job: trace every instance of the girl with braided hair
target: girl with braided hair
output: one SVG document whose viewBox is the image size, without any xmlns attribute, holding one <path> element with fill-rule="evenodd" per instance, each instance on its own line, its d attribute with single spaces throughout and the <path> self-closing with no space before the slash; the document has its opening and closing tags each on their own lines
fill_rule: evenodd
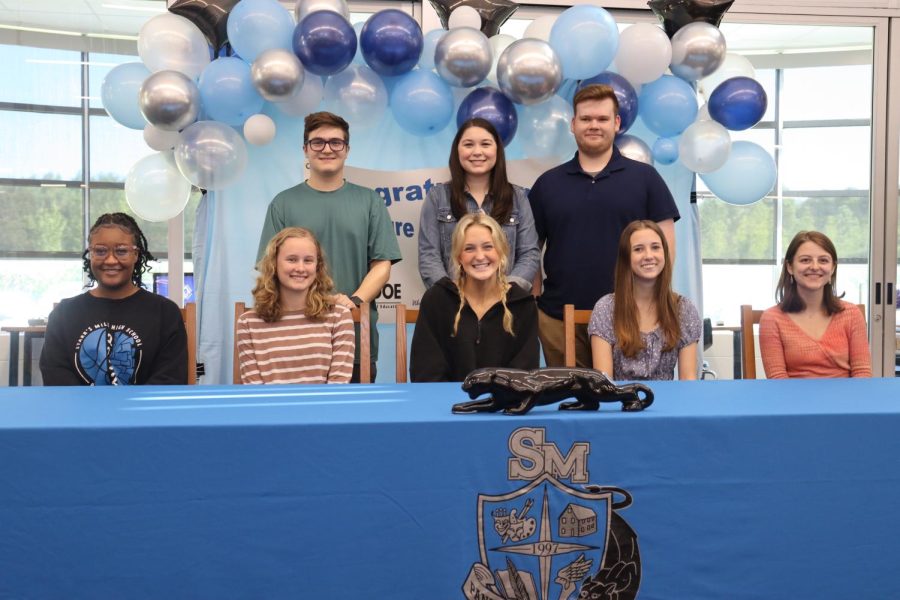
<svg viewBox="0 0 900 600">
<path fill-rule="evenodd" d="M 187 336 L 178 306 L 168 299 L 144 290 L 140 276 L 149 270 L 148 262 L 155 259 L 148 250 L 146 238 L 133 218 L 123 213 L 107 213 L 99 217 L 89 232 L 88 246 L 83 255 L 83 267 L 93 287 L 78 296 L 61 301 L 49 316 L 40 364 L 44 385 L 187 384 Z"/>
<path fill-rule="evenodd" d="M 500 225 L 485 213 L 469 213 L 461 218 L 452 235 L 451 275 L 455 278 L 443 277 L 423 294 L 412 343 L 410 377 L 413 382 L 440 381 L 461 381 L 473 370 L 485 367 L 532 369 L 539 367 L 536 306 L 533 296 L 516 283 L 508 281 L 506 274 L 509 251 L 508 241 Z"/>
</svg>

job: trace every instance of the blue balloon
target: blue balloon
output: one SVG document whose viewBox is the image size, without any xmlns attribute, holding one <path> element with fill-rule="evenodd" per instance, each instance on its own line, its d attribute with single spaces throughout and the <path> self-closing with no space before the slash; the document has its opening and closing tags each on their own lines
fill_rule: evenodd
<svg viewBox="0 0 900 600">
<path fill-rule="evenodd" d="M 253 62 L 262 51 L 276 48 L 291 49 L 291 43 L 294 26 L 290 13 L 275 0 L 240 0 L 227 15 L 227 27 L 228 41 L 238 55 L 249 63 Z"/>
<path fill-rule="evenodd" d="M 767 95 L 761 84 L 752 78 L 741 76 L 725 80 L 715 88 L 709 98 L 708 109 L 711 118 L 730 130 L 736 131 L 748 129 L 756 124 L 761 120 L 767 109 Z"/>
<path fill-rule="evenodd" d="M 119 65 L 113 68 L 103 80 L 101 88 L 101 100 L 103 106 L 115 121 L 128 128 L 142 130 L 147 124 L 140 110 L 138 99 L 141 86 L 146 78 L 150 76 L 150 72 L 142 62 L 133 62 Z"/>
<path fill-rule="evenodd" d="M 357 39 L 354 29 L 341 14 L 328 10 L 320 10 L 309 14 L 299 23 L 294 31 L 293 42 L 293 50 L 308 71 L 317 75 L 332 75 L 345 69 L 352 61 L 357 49 Z"/>
<path fill-rule="evenodd" d="M 361 52 L 356 52 L 351 64 L 363 66 L 367 64 Z M 358 48 L 362 29 L 365 25 L 365 22 L 358 22 L 353 24 L 353 28 L 357 38 Z"/>
<path fill-rule="evenodd" d="M 737 205 L 746 205 L 751 204 L 765 197 L 773 188 L 776 178 L 776 165 L 771 155 L 756 143 L 745 141 L 734 141 L 728 159 L 719 170 L 699 175 L 712 193 L 725 202 Z"/>
<path fill-rule="evenodd" d="M 618 28 L 611 14 L 603 8 L 586 4 L 569 7 L 561 13 L 552 26 L 549 43 L 558 55 L 563 69 L 563 77 L 570 79 L 583 79 L 601 72 L 609 66 L 616 54 L 618 47 Z"/>
<path fill-rule="evenodd" d="M 253 85 L 249 65 L 239 58 L 233 57 L 217 58 L 206 66 L 200 76 L 198 85 L 203 106 L 207 114 L 211 119 L 235 126 L 243 125 L 247 118 L 261 111 L 264 101 Z"/>
<path fill-rule="evenodd" d="M 654 133 L 662 137 L 675 137 L 682 133 L 690 124 L 694 122 L 698 113 L 698 108 L 695 93 L 691 85 L 679 78 L 669 75 L 664 75 L 654 81 L 643 85 L 639 98 L 639 113 L 647 127 Z"/>
<path fill-rule="evenodd" d="M 421 68 L 426 69 L 435 69 L 435 53 L 437 45 L 440 40 L 447 32 L 445 29 L 434 29 L 423 36 L 423 49 L 418 63 Z"/>
<path fill-rule="evenodd" d="M 497 89 L 490 87 L 482 87 L 474 90 L 466 96 L 460 105 L 457 114 L 457 127 L 461 126 L 465 121 L 476 117 L 484 119 L 491 123 L 496 129 L 504 145 L 508 145 L 514 137 L 517 129 L 518 117 L 514 104 L 510 99 Z"/>
<path fill-rule="evenodd" d="M 454 109 L 452 92 L 448 84 L 433 71 L 417 69 L 401 77 L 396 84 L 390 97 L 391 109 L 398 124 L 405 130 L 416 135 L 425 136 L 436 134 L 443 130 L 452 118 Z"/>
<path fill-rule="evenodd" d="M 660 137 L 655 142 L 652 148 L 652 152 L 654 161 L 663 165 L 670 165 L 676 162 L 679 156 L 679 144 L 677 139 Z"/>
<path fill-rule="evenodd" d="M 578 86 L 579 90 L 587 85 L 594 84 L 600 84 L 607 85 L 613 88 L 619 105 L 620 125 L 619 133 L 622 134 L 628 130 L 637 118 L 639 105 L 637 93 L 631 83 L 619 74 L 608 71 L 604 71 L 603 73 L 582 81 Z"/>
<path fill-rule="evenodd" d="M 420 26 L 411 16 L 397 9 L 386 9 L 378 12 L 369 17 L 360 35 L 360 47 L 366 62 L 376 72 L 382 75 L 395 76 L 404 74 L 412 70 L 418 62 L 423 49 L 423 36 Z"/>
</svg>

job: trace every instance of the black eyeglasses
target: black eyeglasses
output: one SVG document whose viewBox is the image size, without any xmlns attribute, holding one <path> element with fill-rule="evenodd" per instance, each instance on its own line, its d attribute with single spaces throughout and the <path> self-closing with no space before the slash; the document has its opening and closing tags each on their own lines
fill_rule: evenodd
<svg viewBox="0 0 900 600">
<path fill-rule="evenodd" d="M 345 140 L 338 138 L 334 138 L 326 140 L 321 138 L 308 139 L 307 144 L 311 150 L 318 152 L 324 150 L 326 143 L 332 151 L 337 152 L 344 150 L 347 144 Z"/>
<path fill-rule="evenodd" d="M 117 259 L 122 260 L 126 259 L 134 252 L 138 250 L 137 246 L 119 245 L 112 249 L 113 254 Z M 110 253 L 110 248 L 103 246 L 93 246 L 88 249 L 91 257 L 100 260 L 106 259 Z"/>
</svg>

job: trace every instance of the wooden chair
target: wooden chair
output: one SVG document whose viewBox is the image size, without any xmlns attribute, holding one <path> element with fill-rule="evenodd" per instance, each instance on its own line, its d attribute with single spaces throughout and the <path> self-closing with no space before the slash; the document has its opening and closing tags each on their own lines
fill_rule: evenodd
<svg viewBox="0 0 900 600">
<path fill-rule="evenodd" d="M 741 305 L 741 351 L 742 379 L 756 379 L 756 363 L 755 344 L 754 325 L 758 324 L 764 311 L 754 309 L 749 305 Z M 866 314 L 866 308 L 864 304 L 858 304 L 857 306 L 862 313 L 864 318 Z"/>
<path fill-rule="evenodd" d="M 357 341 L 360 346 L 360 383 L 371 383 L 371 340 L 370 333 L 371 329 L 370 308 L 370 303 L 362 303 L 359 308 L 351 309 L 353 322 L 360 325 L 360 334 Z M 236 302 L 234 308 L 233 335 L 233 384 L 241 384 L 238 346 L 237 345 L 237 324 L 239 316 L 248 310 L 244 302 Z"/>
<path fill-rule="evenodd" d="M 197 328 L 196 303 L 187 303 L 184 307 L 180 309 L 187 335 L 187 355 L 188 364 L 187 381 L 188 385 L 197 385 Z"/>
<path fill-rule="evenodd" d="M 407 383 L 407 323 L 415 324 L 418 318 L 419 310 L 407 308 L 406 305 L 401 303 L 396 306 L 395 330 L 396 332 L 396 383 Z"/>
<path fill-rule="evenodd" d="M 574 305 L 570 304 L 565 304 L 563 313 L 564 335 L 564 367 L 576 367 L 575 332 L 575 325 L 585 325 L 589 323 L 592 312 L 591 310 L 575 310 Z"/>
</svg>

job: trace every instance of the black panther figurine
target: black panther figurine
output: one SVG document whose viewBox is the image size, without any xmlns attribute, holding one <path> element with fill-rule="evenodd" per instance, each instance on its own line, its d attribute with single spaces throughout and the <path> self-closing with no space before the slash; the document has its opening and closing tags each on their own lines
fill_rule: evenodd
<svg viewBox="0 0 900 600">
<path fill-rule="evenodd" d="M 516 369 L 492 368 L 482 368 L 471 372 L 462 384 L 462 389 L 467 392 L 472 401 L 455 404 L 451 410 L 455 415 L 479 412 L 496 412 L 502 410 L 505 414 L 516 415 L 526 414 L 535 406 L 553 404 L 573 396 L 577 401 L 564 403 L 559 406 L 559 410 L 598 410 L 600 402 L 622 402 L 622 411 L 641 411 L 653 403 L 653 392 L 649 387 L 638 383 L 617 386 L 603 372 L 585 368 L 547 368 L 528 371 Z M 484 394 L 491 394 L 488 399 L 474 400 Z"/>
</svg>

